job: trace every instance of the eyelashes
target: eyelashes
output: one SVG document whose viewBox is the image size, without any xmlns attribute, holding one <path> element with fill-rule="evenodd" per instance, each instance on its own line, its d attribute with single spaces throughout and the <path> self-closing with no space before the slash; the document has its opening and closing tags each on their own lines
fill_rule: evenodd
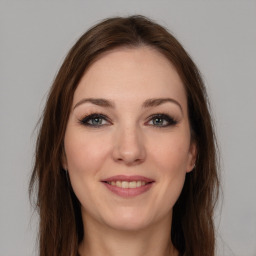
<svg viewBox="0 0 256 256">
<path fill-rule="evenodd" d="M 107 125 L 111 124 L 111 123 L 107 117 L 103 114 L 99 113 L 95 113 L 88 115 L 83 118 L 84 119 L 79 120 L 79 121 L 82 125 L 95 127 L 98 128 L 98 127 Z"/>
<path fill-rule="evenodd" d="M 101 113 L 94 113 L 89 115 L 88 115 L 79 120 L 79 123 L 85 126 L 95 128 L 100 128 L 104 126 L 112 125 L 112 123 L 109 118 L 105 115 Z M 163 128 L 167 127 L 174 126 L 178 123 L 176 119 L 172 117 L 168 114 L 160 113 L 156 113 L 158 114 L 154 114 L 149 117 L 148 118 L 145 124 L 151 126 L 158 128 Z"/>
<path fill-rule="evenodd" d="M 148 123 L 152 123 L 150 124 L 157 127 L 165 127 L 172 126 L 177 124 L 177 122 L 174 118 L 169 115 L 165 114 L 155 114 L 151 116 L 150 117 Z"/>
</svg>

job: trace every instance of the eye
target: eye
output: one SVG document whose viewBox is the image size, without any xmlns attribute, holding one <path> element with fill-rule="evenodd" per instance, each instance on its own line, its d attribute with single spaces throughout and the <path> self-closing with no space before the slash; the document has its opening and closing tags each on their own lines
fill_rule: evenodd
<svg viewBox="0 0 256 256">
<path fill-rule="evenodd" d="M 175 119 L 168 115 L 164 114 L 156 114 L 152 116 L 151 115 L 150 119 L 147 123 L 147 124 L 157 127 L 166 127 L 174 125 L 178 124 L 177 123 L 177 121 Z"/>
<path fill-rule="evenodd" d="M 85 117 L 81 120 L 80 119 L 80 123 L 86 126 L 99 127 L 104 126 L 110 124 L 110 122 L 109 122 L 107 117 L 105 115 L 101 114 L 93 113 L 95 114 L 91 114 Z"/>
</svg>

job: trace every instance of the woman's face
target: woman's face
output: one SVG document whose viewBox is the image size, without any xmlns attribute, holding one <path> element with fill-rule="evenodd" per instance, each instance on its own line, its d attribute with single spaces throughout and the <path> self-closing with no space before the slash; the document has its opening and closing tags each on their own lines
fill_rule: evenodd
<svg viewBox="0 0 256 256">
<path fill-rule="evenodd" d="M 186 173 L 192 170 L 195 161 L 196 147 L 191 141 L 187 107 L 186 94 L 181 80 L 173 65 L 159 52 L 149 47 L 140 47 L 136 48 L 120 48 L 106 53 L 90 66 L 83 76 L 76 89 L 64 139 L 65 153 L 63 160 L 63 167 L 68 170 L 73 189 L 81 204 L 83 221 L 93 220 L 100 224 L 106 225 L 116 229 L 129 230 L 138 230 L 165 220 L 170 220 L 172 215 L 172 209 L 181 192 L 184 182 Z"/>
</svg>

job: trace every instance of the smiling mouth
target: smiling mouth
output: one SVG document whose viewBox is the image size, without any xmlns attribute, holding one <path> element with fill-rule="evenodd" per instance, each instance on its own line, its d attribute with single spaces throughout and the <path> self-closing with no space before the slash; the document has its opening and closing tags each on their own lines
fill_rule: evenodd
<svg viewBox="0 0 256 256">
<path fill-rule="evenodd" d="M 135 175 L 130 176 L 124 175 L 116 175 L 100 181 L 105 185 L 106 188 L 115 194 L 122 197 L 127 198 L 134 197 L 142 194 L 145 193 L 150 190 L 155 182 L 155 180 L 143 176 Z"/>
<path fill-rule="evenodd" d="M 103 182 L 108 184 L 112 186 L 126 189 L 129 188 L 129 189 L 136 188 L 137 188 L 148 185 L 149 184 L 154 182 L 152 181 L 153 182 L 139 181 L 123 181 L 119 180 L 121 181 L 103 181 Z"/>
</svg>

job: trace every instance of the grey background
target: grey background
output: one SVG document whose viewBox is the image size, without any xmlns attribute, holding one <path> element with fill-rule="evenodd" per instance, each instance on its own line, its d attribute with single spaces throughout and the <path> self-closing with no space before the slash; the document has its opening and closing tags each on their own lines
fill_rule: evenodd
<svg viewBox="0 0 256 256">
<path fill-rule="evenodd" d="M 125 1 L 112 0 L 80 1 L 27 1 L 0 1 L 0 120 L 1 124 L 0 133 L 0 256 L 25 256 L 36 255 L 36 226 L 38 219 L 30 207 L 27 190 L 33 159 L 33 149 L 36 136 L 33 130 L 43 108 L 47 93 L 54 77 L 67 51 L 83 32 L 101 19 L 114 15 L 143 14 L 155 19 L 174 33 L 194 59 L 202 73 L 207 86 L 212 105 L 221 152 L 223 196 L 223 204 L 216 213 L 216 226 L 218 234 L 219 255 L 256 256 L 256 106 L 256 2 L 244 0 L 236 1 L 207 0 L 198 1 L 194 0 L 164 1 L 135 0 Z"/>
</svg>

